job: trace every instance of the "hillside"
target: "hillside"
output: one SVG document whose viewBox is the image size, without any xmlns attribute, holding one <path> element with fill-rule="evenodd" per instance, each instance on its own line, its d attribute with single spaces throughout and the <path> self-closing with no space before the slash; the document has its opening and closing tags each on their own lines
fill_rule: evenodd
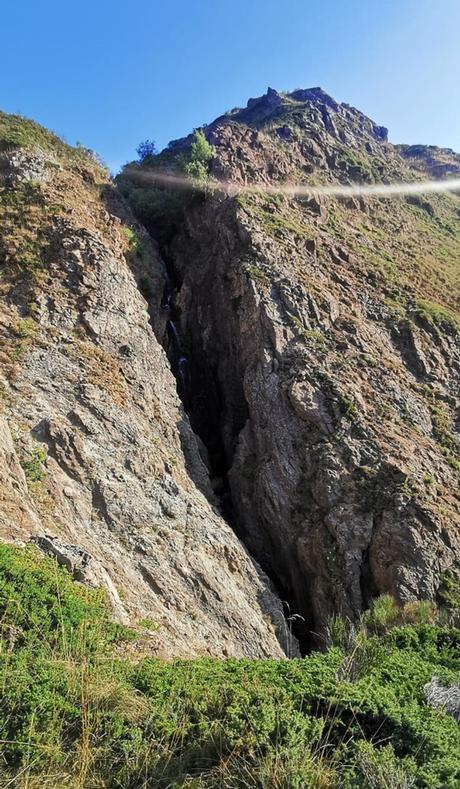
<svg viewBox="0 0 460 789">
<path fill-rule="evenodd" d="M 179 171 L 193 143 L 193 136 L 173 143 L 160 155 L 128 167 L 118 181 L 140 219 L 159 237 L 175 286 L 176 319 L 190 366 L 189 412 L 192 426 L 209 449 L 212 475 L 224 481 L 237 532 L 305 624 L 297 633 L 308 642 L 310 631 L 320 632 L 330 614 L 339 611 L 354 619 L 379 593 L 390 593 L 402 602 L 421 597 L 435 599 L 444 573 L 458 572 L 459 506 L 459 434 L 460 204 L 457 194 L 392 198 L 332 198 L 319 195 L 294 199 L 261 191 L 264 185 L 402 182 L 432 177 L 434 159 L 449 160 L 452 174 L 457 166 L 454 154 L 429 148 L 429 156 L 388 144 L 386 131 L 348 105 L 339 105 L 319 89 L 282 94 L 273 91 L 216 120 L 203 130 L 212 150 L 208 178 L 254 187 L 253 191 L 227 192 L 188 202 L 184 214 L 169 205 L 171 187 L 154 181 L 157 173 Z M 166 236 L 161 210 L 177 211 Z"/>
<path fill-rule="evenodd" d="M 261 788 L 286 789 L 456 789 L 460 781 L 459 705 L 460 497 L 460 196 L 456 193 L 328 197 L 319 188 L 336 184 L 377 184 L 459 176 L 460 155 L 443 148 L 389 144 L 386 129 L 316 88 L 282 94 L 272 89 L 155 154 L 127 165 L 114 181 L 92 150 L 68 145 L 32 121 L 0 112 L 0 742 L 0 786 L 33 789 Z M 287 196 L 281 188 L 293 184 L 317 187 L 303 196 Z"/>
<path fill-rule="evenodd" d="M 0 116 L 1 330 L 1 462 L 0 539 L 24 543 L 31 539 L 71 570 L 79 581 L 107 588 L 115 615 L 126 624 L 148 623 L 142 630 L 147 650 L 161 655 L 226 654 L 255 657 L 284 654 L 273 630 L 281 626 L 280 641 L 287 639 L 281 609 L 269 585 L 218 512 L 197 443 L 180 402 L 166 357 L 149 324 L 158 322 L 165 272 L 156 248 L 116 192 L 105 170 L 84 150 L 70 148 L 33 123 L 15 116 Z"/>
</svg>

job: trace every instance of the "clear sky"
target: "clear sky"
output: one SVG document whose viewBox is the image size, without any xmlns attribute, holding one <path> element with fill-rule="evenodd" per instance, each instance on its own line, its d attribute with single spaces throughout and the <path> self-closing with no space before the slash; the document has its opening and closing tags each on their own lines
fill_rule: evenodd
<svg viewBox="0 0 460 789">
<path fill-rule="evenodd" d="M 320 85 L 338 100 L 355 105 L 378 123 L 389 127 L 391 141 L 435 144 L 460 150 L 460 0 L 73 0 L 4 0 L 1 12 L 2 39 L 0 51 L 0 108 L 32 117 L 65 137 L 72 145 L 78 140 L 99 152 L 113 171 L 134 156 L 138 142 L 152 137 L 160 147 L 235 106 L 244 106 L 249 97 L 263 94 L 268 86 L 283 90 Z"/>
</svg>

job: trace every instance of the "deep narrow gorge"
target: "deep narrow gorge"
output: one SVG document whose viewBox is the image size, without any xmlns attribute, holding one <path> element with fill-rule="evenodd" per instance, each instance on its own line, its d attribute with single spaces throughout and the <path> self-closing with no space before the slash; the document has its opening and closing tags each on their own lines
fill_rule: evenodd
<svg viewBox="0 0 460 789">
<path fill-rule="evenodd" d="M 324 179 L 406 177 L 414 164 L 410 147 L 401 153 L 386 141 L 386 130 L 315 89 L 285 96 L 273 91 L 205 128 L 206 138 L 213 148 L 210 177 L 254 186 L 254 192 L 233 195 L 223 192 L 187 203 L 164 247 L 174 280 L 174 314 L 188 368 L 186 409 L 193 429 L 205 446 L 205 459 L 224 514 L 298 619 L 296 631 L 304 649 L 322 632 L 329 615 L 339 612 L 354 620 L 379 594 L 390 593 L 402 602 L 418 597 L 435 598 L 444 574 L 455 572 L 459 517 L 457 432 L 459 353 L 454 301 L 442 308 L 425 296 L 450 300 L 454 291 L 442 294 L 429 271 L 436 259 L 458 261 L 457 197 L 444 195 L 427 200 L 397 198 L 389 215 L 383 199 L 294 199 L 263 194 L 263 184 L 298 178 L 302 170 Z M 163 157 L 127 169 L 127 180 L 155 183 L 155 168 L 174 168 L 175 156 L 184 156 L 194 137 L 175 142 Z M 431 227 L 431 242 L 422 250 L 419 239 Z M 146 201 L 155 191 L 154 185 L 145 189 Z M 454 174 L 458 165 L 455 156 L 449 166 Z M 148 223 L 148 209 L 137 214 Z M 442 277 L 450 277 L 451 268 L 446 264 Z M 179 374 L 179 393 L 186 388 Z M 431 483 L 434 456 L 437 471 Z"/>
<path fill-rule="evenodd" d="M 246 469 L 232 471 L 239 438 L 249 419 L 249 411 L 244 392 L 244 369 L 232 358 L 228 356 L 225 338 L 228 315 L 224 305 L 217 302 L 216 325 L 207 311 L 207 304 L 201 303 L 201 294 L 195 302 L 184 296 L 187 286 L 197 292 L 188 279 L 184 286 L 184 270 L 180 265 L 175 246 L 181 236 L 180 225 L 167 247 L 159 252 L 168 262 L 165 267 L 167 275 L 162 305 L 165 317 L 165 327 L 161 324 L 158 335 L 164 346 L 176 379 L 178 393 L 193 430 L 198 439 L 200 455 L 208 471 L 210 484 L 210 502 L 217 505 L 222 516 L 265 572 L 283 604 L 286 621 L 285 628 L 291 635 L 290 655 L 295 652 L 295 636 L 304 652 L 312 646 L 310 630 L 311 622 L 298 612 L 298 598 L 285 569 L 280 575 L 280 565 L 273 561 L 272 549 L 266 547 L 262 552 L 259 545 L 253 540 L 245 521 L 245 513 L 235 505 L 234 492 L 238 490 L 238 473 L 246 474 Z M 188 273 L 194 271 L 196 250 L 190 245 L 185 265 Z M 232 345 L 237 348 L 240 326 L 230 323 L 229 330 L 233 335 Z M 203 297 L 207 302 L 210 292 L 210 282 L 205 280 Z M 239 299 L 232 298 L 230 289 L 228 295 L 234 308 Z M 205 317 L 206 327 L 198 318 L 196 310 Z M 205 335 L 209 342 L 202 342 Z"/>
<path fill-rule="evenodd" d="M 460 616 L 460 200 L 458 192 L 371 195 L 362 188 L 460 175 L 460 155 L 432 146 L 394 146 L 385 130 L 358 111 L 315 88 L 282 94 L 272 89 L 157 153 L 151 140 L 139 145 L 139 157 L 113 178 L 90 149 L 70 145 L 32 121 L 0 111 L 0 785 L 6 787 L 176 789 L 458 789 L 460 777 L 459 684 Z"/>
</svg>

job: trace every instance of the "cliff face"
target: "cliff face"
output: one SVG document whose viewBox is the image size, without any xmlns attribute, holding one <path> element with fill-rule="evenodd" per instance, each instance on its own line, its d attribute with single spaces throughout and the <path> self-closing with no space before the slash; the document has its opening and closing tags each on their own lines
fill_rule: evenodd
<svg viewBox="0 0 460 789">
<path fill-rule="evenodd" d="M 76 580 L 106 587 L 116 617 L 139 626 L 141 648 L 162 655 L 280 655 L 297 651 L 292 627 L 307 649 L 332 612 L 356 618 L 375 596 L 388 591 L 401 601 L 436 597 L 445 576 L 459 574 L 460 202 L 455 194 L 393 198 L 289 198 L 263 192 L 258 186 L 300 182 L 322 184 L 411 180 L 458 172 L 458 157 L 449 150 L 389 145 L 386 131 L 350 106 L 338 104 L 318 88 L 285 95 L 272 91 L 206 126 L 205 134 L 213 149 L 211 177 L 254 190 L 219 189 L 198 198 L 156 186 L 150 168 L 176 171 L 189 153 L 192 137 L 174 142 L 165 153 L 127 170 L 118 189 L 86 150 L 70 148 L 33 123 L 0 114 L 1 413 L 0 418 L 0 539 L 34 543 L 72 569 Z M 134 218 L 119 189 L 148 224 L 151 236 Z"/>
<path fill-rule="evenodd" d="M 316 197 L 294 199 L 257 192 L 257 185 L 306 182 L 320 184 L 411 180 L 438 175 L 441 163 L 455 174 L 459 159 L 450 151 L 389 145 L 386 131 L 346 104 L 341 106 L 317 88 L 286 95 L 272 91 L 210 124 L 204 131 L 215 151 L 210 174 L 218 179 L 254 186 L 254 191 L 210 198 L 188 209 L 165 249 L 178 287 L 175 302 L 179 329 L 190 368 L 188 399 L 192 425 L 208 448 L 211 476 L 237 533 L 277 585 L 293 612 L 298 613 L 297 632 L 307 645 L 331 613 L 339 611 L 353 618 L 377 595 L 388 591 L 401 601 L 435 597 L 445 573 L 458 573 L 459 510 L 460 232 L 458 195 L 339 199 Z M 168 166 L 174 168 L 174 154 L 186 152 L 190 137 L 170 146 Z M 142 171 L 162 164 L 146 160 Z"/>
<path fill-rule="evenodd" d="M 176 392 L 176 385 L 165 354 L 150 326 L 161 318 L 165 272 L 158 251 L 117 194 L 103 168 L 84 150 L 72 149 L 33 123 L 12 116 L 0 115 L 0 240 L 1 292 L 0 538 L 4 541 L 34 542 L 72 570 L 76 580 L 106 588 L 115 616 L 139 627 L 140 648 L 156 654 L 264 656 L 284 654 L 274 629 L 286 647 L 286 629 L 279 602 L 227 523 L 219 515 L 196 441 Z"/>
</svg>

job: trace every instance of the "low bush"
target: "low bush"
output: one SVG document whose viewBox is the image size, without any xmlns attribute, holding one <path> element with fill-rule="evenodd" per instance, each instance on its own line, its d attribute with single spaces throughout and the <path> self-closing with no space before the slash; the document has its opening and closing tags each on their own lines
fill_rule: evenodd
<svg viewBox="0 0 460 789">
<path fill-rule="evenodd" d="M 409 786 L 454 789 L 460 781 L 460 732 L 453 718 L 426 705 L 422 688 L 434 674 L 451 683 L 460 669 L 460 632 L 425 621 L 390 626 L 399 620 L 389 602 L 379 603 L 356 645 L 344 639 L 344 628 L 336 623 L 333 629 L 340 644 L 302 659 L 282 660 L 197 659 L 193 660 L 127 659 L 124 645 L 135 633 L 111 622 L 102 592 L 74 583 L 68 573 L 34 550 L 0 546 L 1 695 L 0 708 L 0 738 L 2 742 L 0 784 L 21 787 L 123 787 L 127 789 L 181 787 L 273 787 L 277 789 L 302 789 L 310 787 L 368 787 L 405 789 Z M 367 655 L 352 680 L 340 673 L 350 649 Z"/>
<path fill-rule="evenodd" d="M 152 152 L 152 148 L 138 149 L 140 163 L 127 166 L 116 179 L 120 190 L 129 203 L 136 216 L 162 245 L 167 243 L 173 234 L 185 210 L 194 203 L 205 198 L 211 189 L 213 183 L 209 173 L 210 164 L 214 154 L 214 150 L 201 130 L 196 130 L 190 148 L 176 152 L 171 148 L 157 155 Z M 155 171 L 162 174 L 185 177 L 185 183 L 171 185 L 155 179 Z M 151 179 L 146 172 L 145 166 L 149 167 Z"/>
</svg>

